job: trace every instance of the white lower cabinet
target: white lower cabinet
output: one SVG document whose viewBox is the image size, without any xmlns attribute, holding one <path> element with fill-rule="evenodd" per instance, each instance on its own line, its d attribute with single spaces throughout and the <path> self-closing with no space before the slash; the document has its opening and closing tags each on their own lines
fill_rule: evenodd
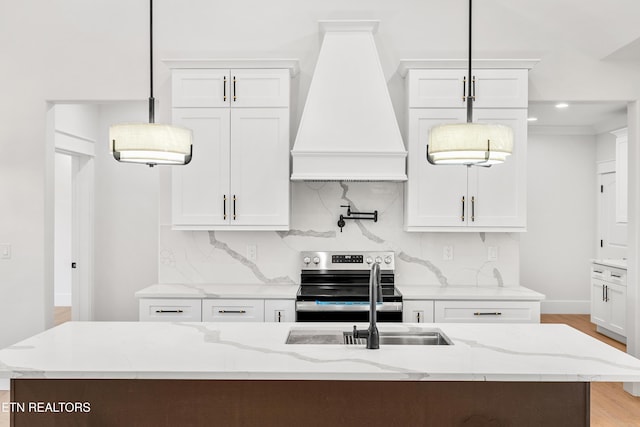
<svg viewBox="0 0 640 427">
<path fill-rule="evenodd" d="M 403 323 L 433 323 L 434 319 L 434 301 L 430 300 L 410 300 L 406 301 L 403 301 Z"/>
<path fill-rule="evenodd" d="M 540 319 L 540 303 L 537 301 L 435 301 L 434 309 L 434 322 L 457 323 L 539 323 Z"/>
<path fill-rule="evenodd" d="M 140 299 L 139 304 L 139 321 L 183 321 L 187 322 L 191 321 L 200 322 L 202 315 L 202 305 L 200 299 L 162 299 Z"/>
<path fill-rule="evenodd" d="M 264 322 L 295 322 L 295 300 L 264 300 Z"/>
<path fill-rule="evenodd" d="M 264 322 L 264 300 L 236 299 L 204 299 L 202 302 L 202 321 L 207 322 Z"/>
<path fill-rule="evenodd" d="M 591 269 L 591 322 L 597 325 L 597 331 L 612 338 L 621 342 L 626 342 L 626 319 L 627 273 L 626 269 L 593 263 Z"/>
</svg>

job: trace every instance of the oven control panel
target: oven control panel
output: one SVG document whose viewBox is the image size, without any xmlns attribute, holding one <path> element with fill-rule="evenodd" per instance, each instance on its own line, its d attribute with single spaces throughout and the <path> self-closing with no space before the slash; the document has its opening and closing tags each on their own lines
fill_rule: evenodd
<svg viewBox="0 0 640 427">
<path fill-rule="evenodd" d="M 306 251 L 300 253 L 301 261 L 301 266 L 303 270 L 369 270 L 372 264 L 376 263 L 380 264 L 382 270 L 395 270 L 395 259 L 394 252 L 390 251 L 332 252 L 310 251 Z"/>
</svg>

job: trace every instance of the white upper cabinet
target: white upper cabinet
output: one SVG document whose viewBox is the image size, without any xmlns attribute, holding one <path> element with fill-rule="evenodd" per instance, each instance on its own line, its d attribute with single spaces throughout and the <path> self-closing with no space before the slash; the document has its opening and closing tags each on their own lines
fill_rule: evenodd
<svg viewBox="0 0 640 427">
<path fill-rule="evenodd" d="M 467 75 L 468 71 L 464 69 L 422 69 L 418 70 L 410 70 L 408 78 L 408 96 L 410 108 L 457 108 L 466 107 L 466 99 L 468 88 Z M 478 69 L 472 71 L 472 94 L 475 98 L 474 108 L 527 108 L 528 98 L 527 69 Z"/>
<path fill-rule="evenodd" d="M 289 228 L 290 194 L 289 169 L 289 69 L 174 69 L 172 76 L 173 103 L 172 114 L 174 123 L 194 130 L 193 158 L 190 164 L 172 168 L 172 225 L 174 229 L 187 230 L 285 230 Z"/>
<path fill-rule="evenodd" d="M 210 107 L 289 107 L 289 83 L 290 75 L 289 70 L 283 69 L 175 69 L 172 75 L 172 107 L 177 108 Z"/>
<path fill-rule="evenodd" d="M 426 156 L 429 133 L 434 126 L 447 123 L 460 123 L 466 121 L 467 70 L 463 68 L 413 68 L 420 61 L 402 61 L 399 73 L 406 74 L 406 97 L 408 101 L 407 123 L 408 149 L 408 178 L 405 195 L 405 230 L 413 231 L 526 231 L 527 102 L 527 68 L 483 69 L 473 69 L 471 94 L 475 97 L 473 109 L 473 122 L 503 124 L 512 128 L 514 133 L 514 150 L 505 162 L 491 167 L 437 166 L 428 163 Z"/>
</svg>

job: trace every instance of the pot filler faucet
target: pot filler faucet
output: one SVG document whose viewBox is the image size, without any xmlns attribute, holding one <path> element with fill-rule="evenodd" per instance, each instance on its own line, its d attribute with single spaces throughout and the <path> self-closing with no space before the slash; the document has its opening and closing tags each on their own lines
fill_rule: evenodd
<svg viewBox="0 0 640 427">
<path fill-rule="evenodd" d="M 376 323 L 377 317 L 376 307 L 377 305 L 377 301 L 382 301 L 381 272 L 379 262 L 375 262 L 371 265 L 369 284 L 369 297 L 370 301 L 369 318 L 369 326 L 367 330 L 358 330 L 354 324 L 353 334 L 354 338 L 367 338 L 367 349 L 379 349 L 379 334 Z"/>
</svg>

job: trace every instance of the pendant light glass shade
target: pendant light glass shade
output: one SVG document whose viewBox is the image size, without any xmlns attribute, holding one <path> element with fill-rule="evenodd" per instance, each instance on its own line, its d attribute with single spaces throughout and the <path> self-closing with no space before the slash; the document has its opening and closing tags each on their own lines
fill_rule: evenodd
<svg viewBox="0 0 640 427">
<path fill-rule="evenodd" d="M 154 165 L 158 164 L 175 165 L 187 164 L 191 161 L 192 147 L 192 131 L 185 128 L 163 124 L 149 123 L 136 123 L 134 124 L 120 124 L 111 126 L 109 130 L 109 136 L 111 152 L 118 161 Z"/>
<path fill-rule="evenodd" d="M 139 163 L 151 166 L 160 165 L 187 165 L 192 159 L 192 131 L 185 128 L 155 123 L 155 99 L 153 95 L 153 0 L 149 0 L 149 73 L 150 95 L 148 100 L 149 108 L 149 123 L 119 124 L 110 126 L 109 133 L 109 142 L 110 150 L 114 158 L 120 162 Z"/>
<path fill-rule="evenodd" d="M 474 165 L 483 166 L 490 166 L 494 164 L 503 163 L 513 150 L 513 130 L 507 126 L 496 124 L 473 123 L 473 104 L 475 100 L 475 79 L 472 75 L 472 0 L 468 0 L 469 8 L 468 35 L 468 76 L 466 82 L 468 86 L 463 99 L 466 103 L 467 113 L 467 123 L 447 124 L 433 127 L 430 131 L 426 156 L 428 161 L 434 165 L 453 164 L 470 166 Z"/>
<path fill-rule="evenodd" d="M 476 164 L 486 166 L 504 162 L 513 150 L 513 130 L 507 126 L 495 124 L 463 123 L 439 125 L 430 130 L 428 149 L 427 157 L 432 164 L 456 164 L 471 165 Z"/>
</svg>

